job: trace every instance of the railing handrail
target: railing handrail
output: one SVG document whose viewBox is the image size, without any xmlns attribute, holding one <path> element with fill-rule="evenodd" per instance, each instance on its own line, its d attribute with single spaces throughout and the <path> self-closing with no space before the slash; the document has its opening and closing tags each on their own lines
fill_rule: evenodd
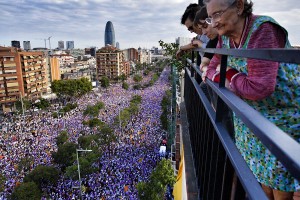
<svg viewBox="0 0 300 200">
<path fill-rule="evenodd" d="M 296 179 L 300 180 L 300 158 L 299 154 L 300 150 L 300 144 L 279 128 L 274 124 L 264 117 L 257 111 L 233 93 L 224 87 L 218 87 L 218 84 L 208 80 L 206 82 L 218 95 L 238 117 L 240 117 L 242 120 L 262 142 L 283 164 Z M 215 53 L 223 55 L 230 55 L 240 57 L 251 58 L 281 62 L 293 63 L 297 64 L 300 63 L 300 50 L 294 49 L 219 49 L 203 49 L 203 52 Z M 197 74 L 201 75 L 201 73 L 196 65 L 192 61 L 188 59 L 188 61 L 196 72 Z"/>
<path fill-rule="evenodd" d="M 211 48 L 207 48 L 202 50 L 204 52 L 218 54 L 223 55 L 227 55 L 239 57 L 250 58 L 264 60 L 280 62 L 300 64 L 300 49 L 291 49 L 277 48 L 269 49 L 271 48 L 259 49 L 231 49 Z"/>
</svg>

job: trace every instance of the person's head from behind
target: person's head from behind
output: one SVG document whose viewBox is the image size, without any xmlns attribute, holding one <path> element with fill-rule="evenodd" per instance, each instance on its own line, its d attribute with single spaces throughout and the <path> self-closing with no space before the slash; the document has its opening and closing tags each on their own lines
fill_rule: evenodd
<svg viewBox="0 0 300 200">
<path fill-rule="evenodd" d="M 190 32 L 194 32 L 193 27 L 193 23 L 195 16 L 195 15 L 198 10 L 200 10 L 201 7 L 196 4 L 190 4 L 186 9 L 183 15 L 182 16 L 181 20 L 181 24 L 185 25 Z"/>
<path fill-rule="evenodd" d="M 205 19 L 208 18 L 207 10 L 205 6 L 198 11 L 197 12 L 194 19 L 193 24 L 194 29 L 201 29 L 203 34 L 207 36 L 210 39 L 215 39 L 218 35 L 218 33 L 216 29 L 211 26 L 211 25 L 206 23 Z"/>
<path fill-rule="evenodd" d="M 248 16 L 252 13 L 252 8 L 253 4 L 251 0 L 204 0 L 205 5 L 206 4 L 208 16 L 205 21 L 213 27 L 217 29 L 219 35 L 223 35 L 230 36 L 236 32 L 237 30 L 237 25 Z"/>
</svg>

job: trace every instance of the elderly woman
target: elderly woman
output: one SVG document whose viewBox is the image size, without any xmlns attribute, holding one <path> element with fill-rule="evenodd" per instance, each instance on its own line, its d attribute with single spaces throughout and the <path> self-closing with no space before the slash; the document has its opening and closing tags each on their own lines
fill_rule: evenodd
<svg viewBox="0 0 300 200">
<path fill-rule="evenodd" d="M 300 143 L 300 78 L 299 74 L 300 68 L 296 65 L 259 60 L 233 57 L 229 55 L 226 78 L 229 83 L 228 88 L 242 98 L 263 115 Z M 221 37 L 219 39 L 217 48 L 249 49 L 258 48 L 290 48 L 286 30 L 279 25 L 274 19 L 266 16 L 258 16 L 252 14 L 252 2 L 247 0 L 204 0 L 207 7 L 208 17 L 205 21 L 216 29 Z M 257 138 L 238 118 L 234 118 L 235 134 L 236 145 L 256 177 L 258 181 L 262 184 L 264 190 L 270 199 L 292 199 L 293 192 L 299 189 L 299 183 Z M 212 59 L 204 76 L 214 81 L 218 81 L 219 75 L 216 69 L 220 62 L 220 56 L 215 55 Z"/>
</svg>

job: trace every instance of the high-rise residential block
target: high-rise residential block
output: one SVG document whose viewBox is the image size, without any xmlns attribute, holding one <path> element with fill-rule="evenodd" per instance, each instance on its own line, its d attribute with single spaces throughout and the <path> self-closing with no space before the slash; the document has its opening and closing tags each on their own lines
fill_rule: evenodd
<svg viewBox="0 0 300 200">
<path fill-rule="evenodd" d="M 23 41 L 23 46 L 24 50 L 29 51 L 27 50 L 31 50 L 31 46 L 30 41 Z"/>
<path fill-rule="evenodd" d="M 50 69 L 51 73 L 50 71 L 51 82 L 55 80 L 61 80 L 60 65 L 60 60 L 56 57 L 49 57 L 50 63 Z"/>
<path fill-rule="evenodd" d="M 111 21 L 109 21 L 106 23 L 104 40 L 105 46 L 110 45 L 114 47 L 115 47 L 115 33 L 113 25 Z"/>
<path fill-rule="evenodd" d="M 69 50 L 75 49 L 74 48 L 74 41 L 66 41 L 66 49 Z"/>
<path fill-rule="evenodd" d="M 64 48 L 64 41 L 58 41 L 58 49 L 63 50 Z"/>
<path fill-rule="evenodd" d="M 2 106 L 3 111 L 12 111 L 15 102 L 21 98 L 25 97 L 29 100 L 33 101 L 39 98 L 47 92 L 48 81 L 46 75 L 46 64 L 45 57 L 43 52 L 30 52 L 20 51 L 15 48 L 0 47 L 0 102 Z"/>
<path fill-rule="evenodd" d="M 11 40 L 11 45 L 12 47 L 21 48 L 20 43 L 20 41 L 13 40 L 12 42 Z"/>
<path fill-rule="evenodd" d="M 128 75 L 130 71 L 129 67 L 129 63 L 127 66 L 125 63 L 127 61 L 125 61 L 123 52 L 119 50 L 112 46 L 105 46 L 97 51 L 96 55 L 97 69 L 97 80 L 100 80 L 102 76 L 106 76 L 111 79 L 114 79 L 123 74 Z"/>
<path fill-rule="evenodd" d="M 176 38 L 176 44 L 180 45 L 178 46 L 183 46 L 187 44 L 191 43 L 192 38 L 184 37 L 180 37 Z"/>
<path fill-rule="evenodd" d="M 134 48 L 130 48 L 128 49 L 122 50 L 124 54 L 125 60 L 128 61 L 132 61 L 136 63 L 137 62 L 139 57 L 138 54 L 138 50 Z"/>
</svg>

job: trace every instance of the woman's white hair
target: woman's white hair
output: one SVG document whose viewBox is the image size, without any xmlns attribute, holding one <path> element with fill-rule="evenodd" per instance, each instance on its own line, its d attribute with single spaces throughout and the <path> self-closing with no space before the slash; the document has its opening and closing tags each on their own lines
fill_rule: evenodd
<svg viewBox="0 0 300 200">
<path fill-rule="evenodd" d="M 223 1 L 224 4 L 229 5 L 233 4 L 236 0 L 221 0 L 219 1 Z M 205 5 L 211 1 L 212 0 L 203 0 L 203 2 Z"/>
</svg>

